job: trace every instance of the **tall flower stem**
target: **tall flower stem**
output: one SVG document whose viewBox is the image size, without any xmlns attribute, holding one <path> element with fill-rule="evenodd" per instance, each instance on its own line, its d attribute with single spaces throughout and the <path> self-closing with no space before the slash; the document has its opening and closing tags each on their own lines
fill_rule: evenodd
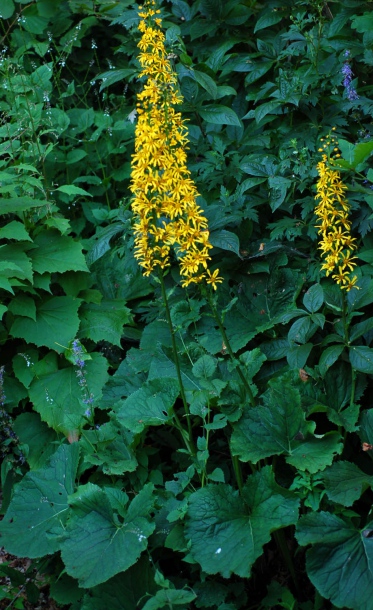
<svg viewBox="0 0 373 610">
<path fill-rule="evenodd" d="M 165 307 L 166 318 L 169 326 L 175 363 L 181 398 L 183 403 L 188 429 L 188 439 L 187 439 L 183 428 L 177 415 L 174 415 L 176 424 L 183 437 L 183 439 L 187 446 L 188 451 L 194 456 L 196 453 L 193 437 L 192 428 L 189 409 L 182 380 L 181 371 L 176 342 L 174 329 L 173 326 L 168 301 L 163 275 L 160 272 L 159 276 L 163 300 Z"/>
<path fill-rule="evenodd" d="M 236 369 L 239 376 L 247 392 L 251 405 L 254 406 L 256 405 L 256 401 L 253 393 L 251 388 L 237 359 L 234 354 L 227 335 L 223 324 L 218 312 L 213 302 L 211 295 L 207 296 L 211 310 L 220 330 L 225 346 L 232 360 L 236 365 Z"/>
</svg>

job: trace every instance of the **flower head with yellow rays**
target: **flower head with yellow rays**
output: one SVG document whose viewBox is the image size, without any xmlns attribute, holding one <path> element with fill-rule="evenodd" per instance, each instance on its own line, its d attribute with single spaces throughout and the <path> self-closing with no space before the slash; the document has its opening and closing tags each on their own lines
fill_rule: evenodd
<svg viewBox="0 0 373 610">
<path fill-rule="evenodd" d="M 158 267 L 163 270 L 171 264 L 171 248 L 175 251 L 179 261 L 183 287 L 204 281 L 215 289 L 222 280 L 218 275 L 218 269 L 211 274 L 208 270 L 208 263 L 211 259 L 209 252 L 212 246 L 209 240 L 208 223 L 196 201 L 198 193 L 186 164 L 188 139 L 185 123 L 176 108 L 183 100 L 178 88 L 176 76 L 165 47 L 165 37 L 156 4 L 153 0 L 148 0 L 140 10 L 139 15 L 141 19 L 138 28 L 142 35 L 138 46 L 140 50 L 138 57 L 142 70 L 139 76 L 144 78 L 144 88 L 138 96 L 137 110 L 138 118 L 135 133 L 135 152 L 132 158 L 131 189 L 133 194 L 132 207 L 134 215 L 135 255 L 145 275 L 149 275 Z"/>
<path fill-rule="evenodd" d="M 356 264 L 356 257 L 352 256 L 357 247 L 355 243 L 356 239 L 350 236 L 351 224 L 348 215 L 350 207 L 345 196 L 346 186 L 342 181 L 340 172 L 333 167 L 335 159 L 339 157 L 338 142 L 332 133 L 325 138 L 321 139 L 322 144 L 318 151 L 323 153 L 322 159 L 317 166 L 318 175 L 315 213 L 320 221 L 316 226 L 321 237 L 319 247 L 325 260 L 321 268 L 325 271 L 327 276 L 331 276 L 342 289 L 349 291 L 356 286 L 357 276 L 350 276 Z M 332 155 L 327 153 L 332 147 Z"/>
</svg>

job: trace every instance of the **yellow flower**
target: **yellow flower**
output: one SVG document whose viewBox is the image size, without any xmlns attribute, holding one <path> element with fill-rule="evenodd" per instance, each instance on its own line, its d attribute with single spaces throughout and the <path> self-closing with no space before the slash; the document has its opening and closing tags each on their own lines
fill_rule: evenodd
<svg viewBox="0 0 373 610">
<path fill-rule="evenodd" d="M 342 181 L 340 172 L 333 168 L 333 157 L 328 161 L 327 155 L 323 153 L 322 160 L 316 165 L 319 176 L 316 187 L 316 202 L 315 213 L 320 222 L 316 226 L 321 237 L 319 247 L 325 260 L 320 269 L 325 271 L 327 276 L 333 273 L 332 277 L 341 287 L 347 291 L 356 286 L 357 277 L 350 278 L 350 273 L 356 265 L 356 257 L 351 254 L 356 248 L 356 239 L 350 236 L 351 224 L 348 215 L 350 207 L 345 197 L 346 186 Z M 333 153 L 339 149 L 335 146 Z M 336 142 L 332 139 L 332 145 Z"/>
<path fill-rule="evenodd" d="M 205 274 L 210 258 L 208 253 L 212 246 L 209 241 L 208 223 L 196 201 L 198 193 L 187 166 L 187 129 L 181 115 L 174 107 L 184 101 L 178 89 L 177 78 L 165 48 L 165 36 L 161 28 L 162 22 L 154 0 L 148 0 L 140 10 L 139 15 L 141 19 L 138 28 L 142 35 L 138 46 L 140 50 L 138 59 L 142 69 L 139 77 L 144 79 L 143 89 L 138 95 L 137 111 L 138 119 L 135 132 L 135 152 L 132 158 L 131 189 L 133 194 L 132 207 L 134 216 L 135 256 L 147 276 L 158 268 L 164 269 L 170 265 L 170 248 L 174 247 L 180 266 L 183 287 L 204 280 L 216 290 L 216 282 L 222 281 L 217 272 Z"/>
<path fill-rule="evenodd" d="M 211 274 L 210 270 L 207 270 L 208 278 L 207 276 L 206 282 L 212 286 L 215 291 L 217 288 L 217 283 L 221 283 L 224 279 L 222 277 L 218 277 L 219 270 L 217 269 Z"/>
</svg>

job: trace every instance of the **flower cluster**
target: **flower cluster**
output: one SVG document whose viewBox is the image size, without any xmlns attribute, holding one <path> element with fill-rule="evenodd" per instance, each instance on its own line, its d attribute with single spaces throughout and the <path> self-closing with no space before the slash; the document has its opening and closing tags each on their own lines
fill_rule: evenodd
<svg viewBox="0 0 373 610">
<path fill-rule="evenodd" d="M 359 97 L 355 89 L 352 84 L 353 74 L 348 59 L 350 52 L 349 50 L 346 50 L 344 54 L 346 59 L 341 70 L 342 74 L 344 77 L 343 81 L 343 85 L 345 88 L 346 94 L 349 101 L 354 101 L 360 98 Z"/>
<path fill-rule="evenodd" d="M 350 207 L 345 196 L 346 186 L 343 182 L 339 171 L 333 169 L 333 159 L 340 156 L 338 152 L 337 140 L 330 134 L 325 140 L 321 139 L 323 144 L 319 151 L 323 152 L 322 161 L 318 163 L 317 168 L 319 176 L 317 183 L 317 192 L 316 199 L 318 203 L 315 209 L 315 213 L 321 223 L 317 225 L 319 233 L 322 237 L 319 247 L 324 258 L 324 262 L 321 269 L 326 271 L 327 276 L 331 274 L 333 278 L 341 288 L 347 291 L 356 286 L 357 276 L 351 277 L 351 273 L 356 265 L 355 261 L 357 257 L 353 256 L 353 252 L 356 248 L 356 238 L 351 237 L 351 223 L 349 219 L 349 213 Z M 327 151 L 330 146 L 333 150 L 333 154 L 328 158 Z"/>
<path fill-rule="evenodd" d="M 144 275 L 149 275 L 157 268 L 164 269 L 170 265 L 171 247 L 175 250 L 179 261 L 183 287 L 206 280 L 215 290 L 217 282 L 223 281 L 218 276 L 218 269 L 212 274 L 208 269 L 209 251 L 212 247 L 209 241 L 208 223 L 196 201 L 198 193 L 187 166 L 187 129 L 180 113 L 174 108 L 183 101 L 177 86 L 177 78 L 164 45 L 165 37 L 161 29 L 162 22 L 153 0 L 149 0 L 140 10 L 139 30 L 143 34 L 139 43 L 140 54 L 138 58 L 142 69 L 139 77 L 145 77 L 144 88 L 138 96 L 137 112 L 138 116 L 135 135 L 135 151 L 132 160 L 131 189 L 133 193 L 132 209 L 135 216 L 135 255 L 144 271 Z"/>
</svg>

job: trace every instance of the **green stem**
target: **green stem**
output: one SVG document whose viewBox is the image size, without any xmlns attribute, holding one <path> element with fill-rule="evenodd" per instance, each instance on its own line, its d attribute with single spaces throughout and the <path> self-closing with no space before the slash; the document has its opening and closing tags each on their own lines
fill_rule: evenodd
<svg viewBox="0 0 373 610">
<path fill-rule="evenodd" d="M 243 481 L 241 467 L 240 463 L 238 459 L 238 456 L 235 456 L 231 455 L 232 462 L 235 475 L 238 487 L 240 494 L 242 493 L 243 487 Z"/>
<path fill-rule="evenodd" d="M 291 555 L 288 548 L 283 530 L 278 530 L 274 532 L 274 537 L 276 545 L 282 556 L 288 569 L 293 581 L 294 585 L 296 589 L 297 593 L 300 593 L 300 589 L 293 562 Z"/>
<path fill-rule="evenodd" d="M 227 335 L 223 324 L 221 320 L 217 310 L 214 304 L 210 295 L 209 294 L 208 298 L 211 309 L 215 319 L 219 327 L 221 334 L 223 338 L 224 344 L 233 362 L 236 363 L 237 372 L 246 390 L 249 397 L 250 402 L 252 406 L 256 406 L 256 401 L 254 395 L 250 386 L 239 363 L 234 354 Z"/>
<path fill-rule="evenodd" d="M 174 331 L 170 313 L 163 275 L 159 274 L 162 294 L 165 307 L 166 317 L 170 330 L 175 363 L 181 398 L 183 403 L 185 414 L 187 420 L 189 439 L 187 449 L 194 455 L 196 454 L 192 433 L 192 429 L 189 410 L 182 379 L 179 359 Z M 179 424 L 177 427 L 181 426 L 181 431 L 183 428 L 175 413 L 175 419 Z M 184 441 L 186 439 L 183 434 Z"/>
</svg>

